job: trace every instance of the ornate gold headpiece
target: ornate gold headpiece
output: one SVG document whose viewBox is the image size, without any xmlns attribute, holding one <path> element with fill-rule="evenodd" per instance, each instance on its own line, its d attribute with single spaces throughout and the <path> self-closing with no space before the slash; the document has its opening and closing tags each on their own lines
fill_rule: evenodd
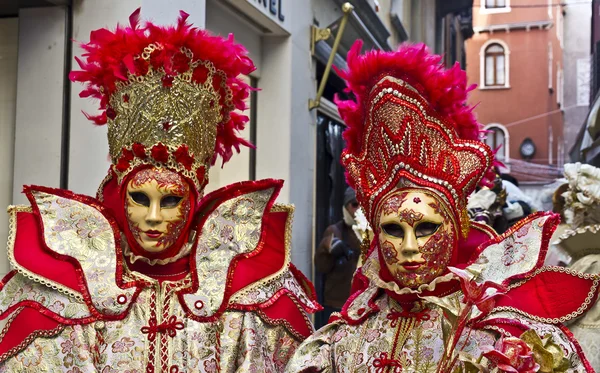
<svg viewBox="0 0 600 373">
<path fill-rule="evenodd" d="M 338 101 L 340 112 L 349 127 L 344 135 L 348 145 L 342 154 L 342 162 L 347 169 L 347 179 L 357 192 L 357 198 L 365 210 L 372 225 L 375 221 L 378 202 L 391 190 L 401 186 L 403 180 L 436 192 L 446 200 L 460 228 L 468 229 L 468 217 L 465 213 L 467 197 L 476 187 L 488 169 L 492 166 L 493 154 L 488 146 L 479 141 L 479 126 L 465 104 L 466 92 L 466 80 L 455 69 L 447 70 L 440 66 L 438 56 L 430 55 L 423 46 L 405 46 L 394 53 L 375 51 L 359 56 L 360 44 L 353 47 L 348 57 L 349 70 L 343 74 L 358 101 Z M 445 103 L 448 98 L 440 95 L 457 96 L 453 90 L 460 90 L 462 94 Z"/>
<path fill-rule="evenodd" d="M 82 97 L 92 96 L 100 99 L 101 115 L 87 117 L 98 124 L 108 124 L 108 139 L 113 168 L 120 180 L 139 165 L 149 164 L 171 168 L 192 180 L 198 189 L 202 189 L 208 180 L 208 169 L 220 154 L 225 162 L 231 157 L 234 148 L 239 151 L 239 145 L 251 145 L 235 134 L 244 127 L 248 117 L 234 113 L 234 109 L 244 109 L 250 87 L 238 77 L 242 74 L 249 74 L 255 68 L 243 47 L 234 43 L 232 37 L 225 39 L 191 27 L 186 23 L 187 15 L 183 11 L 176 27 L 166 28 L 147 23 L 144 28 L 139 28 L 139 9 L 130 18 L 130 27 L 119 27 L 113 32 L 103 29 L 92 32 L 89 43 L 83 45 L 85 62 L 77 59 L 83 71 L 73 71 L 70 76 L 73 81 L 87 82 L 87 88 L 81 93 Z"/>
</svg>

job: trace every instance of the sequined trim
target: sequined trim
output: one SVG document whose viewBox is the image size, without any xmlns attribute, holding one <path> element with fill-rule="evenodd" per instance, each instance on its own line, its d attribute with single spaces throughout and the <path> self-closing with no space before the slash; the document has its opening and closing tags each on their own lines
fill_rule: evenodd
<svg viewBox="0 0 600 373">
<path fill-rule="evenodd" d="M 96 197 L 100 202 L 104 202 L 104 195 L 103 191 L 107 184 L 112 180 L 113 174 L 112 169 L 112 165 L 107 174 L 103 179 L 97 188 Z"/>
<path fill-rule="evenodd" d="M 5 326 L 4 327 L 0 333 L 0 341 L 2 341 L 10 328 L 11 325 L 14 320 L 23 309 L 25 307 L 20 307 L 16 309 L 15 309 L 6 322 Z"/>
<path fill-rule="evenodd" d="M 508 337 L 512 336 L 511 334 L 502 328 L 492 325 L 487 325 L 483 327 L 483 329 L 496 331 L 498 333 L 504 336 L 504 337 Z"/>
</svg>

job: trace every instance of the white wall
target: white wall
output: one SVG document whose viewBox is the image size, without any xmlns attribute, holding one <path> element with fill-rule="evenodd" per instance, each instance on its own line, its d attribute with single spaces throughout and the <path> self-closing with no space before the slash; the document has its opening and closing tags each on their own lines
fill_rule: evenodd
<svg viewBox="0 0 600 373">
<path fill-rule="evenodd" d="M 291 48 L 292 44 L 289 37 L 264 37 L 262 47 L 262 69 L 263 73 L 259 81 L 260 92 L 258 98 L 257 120 L 259 124 L 257 127 L 256 174 L 257 179 L 272 178 L 286 180 L 277 202 L 290 203 L 290 170 L 291 114 L 292 99 L 291 95 L 292 73 Z"/>
<path fill-rule="evenodd" d="M 208 1 L 206 9 L 206 28 L 212 32 L 226 38 L 232 32 L 237 43 L 241 43 L 248 51 L 250 57 L 254 62 L 258 69 L 250 75 L 258 80 L 260 76 L 262 47 L 261 37 L 258 31 L 249 25 L 242 19 L 220 3 L 214 0 Z M 206 188 L 206 193 L 235 182 L 244 181 L 249 179 L 250 161 L 250 150 L 242 146 L 239 154 L 235 153 L 229 162 L 222 167 L 222 162 L 219 158 L 216 164 L 210 170 L 209 179 L 209 183 Z M 245 130 L 240 133 L 241 137 L 249 140 L 250 134 L 250 127 L 248 123 Z M 247 110 L 244 114 L 250 116 L 250 110 Z M 251 80 L 247 79 L 248 84 Z M 257 123 L 260 127 L 261 122 Z"/>
<path fill-rule="evenodd" d="M 192 23 L 195 27 L 204 28 L 206 20 L 205 14 L 206 0 L 142 0 L 141 3 L 142 10 L 141 14 L 143 19 L 151 20 L 155 23 L 163 25 L 171 24 L 175 23 L 179 15 L 179 11 L 182 10 L 189 14 L 188 22 Z M 135 2 L 140 0 L 127 0 Z"/>
<path fill-rule="evenodd" d="M 578 69 L 578 59 L 583 63 L 591 63 L 590 48 L 591 32 L 590 34 L 592 10 L 590 6 L 580 5 L 566 6 L 566 14 L 564 17 L 564 32 L 563 65 L 564 87 L 563 91 L 564 101 L 561 106 L 564 111 L 564 133 L 565 151 L 568 153 L 575 141 L 578 133 L 587 116 L 588 110 L 588 105 L 578 106 L 578 97 L 579 91 L 587 89 L 589 95 L 589 84 L 591 77 L 587 74 L 582 74 L 581 65 Z M 565 3 L 577 3 L 573 0 L 569 0 Z"/>
<path fill-rule="evenodd" d="M 316 95 L 316 81 L 314 73 L 313 59 L 310 54 L 310 35 L 308 31 L 313 19 L 313 14 L 310 9 L 299 2 L 294 2 L 293 8 L 290 14 L 294 15 L 291 25 L 291 77 L 289 137 L 289 177 L 286 181 L 289 186 L 289 199 L 296 207 L 294 222 L 292 244 L 292 261 L 307 277 L 312 278 L 314 241 L 313 234 L 314 221 L 313 214 L 315 201 L 314 196 L 316 156 L 316 110 L 308 111 L 308 100 Z"/>
<path fill-rule="evenodd" d="M 15 141 L 13 196 L 13 203 L 25 203 L 26 199 L 21 192 L 23 184 L 36 184 L 59 188 L 60 178 L 61 144 L 63 108 L 65 26 L 66 14 L 65 9 L 60 7 L 22 9 L 19 13 L 19 35 Z"/>
<path fill-rule="evenodd" d="M 8 214 L 4 213 L 4 208 L 12 203 L 13 179 L 14 145 L 17 87 L 17 56 L 18 34 L 18 18 L 0 18 L 0 83 L 0 130 L 0 205 L 2 209 L 0 213 L 0 247 L 4 248 L 8 235 Z M 0 276 L 4 276 L 10 269 L 6 255 L 0 255 Z"/>
</svg>

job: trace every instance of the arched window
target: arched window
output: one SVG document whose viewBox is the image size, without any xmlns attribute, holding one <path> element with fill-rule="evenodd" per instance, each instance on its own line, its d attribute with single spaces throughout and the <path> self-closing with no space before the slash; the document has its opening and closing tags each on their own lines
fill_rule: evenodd
<svg viewBox="0 0 600 373">
<path fill-rule="evenodd" d="M 485 129 L 487 132 L 485 142 L 492 150 L 497 151 L 496 153 L 497 159 L 504 163 L 508 168 L 509 156 L 509 135 L 507 129 L 503 126 L 499 124 L 491 124 L 485 127 Z"/>
<path fill-rule="evenodd" d="M 489 44 L 485 49 L 484 66 L 485 73 L 484 78 L 484 86 L 506 86 L 506 55 L 504 47 L 498 43 Z"/>
</svg>

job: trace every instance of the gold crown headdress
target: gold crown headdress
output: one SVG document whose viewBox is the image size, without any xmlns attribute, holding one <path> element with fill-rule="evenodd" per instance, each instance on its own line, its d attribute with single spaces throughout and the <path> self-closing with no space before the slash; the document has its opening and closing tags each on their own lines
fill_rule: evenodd
<svg viewBox="0 0 600 373">
<path fill-rule="evenodd" d="M 440 57 L 430 54 L 424 45 L 405 45 L 395 52 L 372 51 L 359 56 L 362 42 L 357 41 L 348 54 L 348 71 L 340 72 L 357 100 L 337 101 L 341 115 L 348 127 L 344 134 L 347 146 L 342 155 L 342 162 L 346 168 L 348 182 L 357 190 L 357 196 L 373 227 L 379 202 L 390 190 L 405 185 L 416 185 L 436 192 L 446 200 L 453 213 L 455 221 L 465 234 L 468 227 L 468 217 L 465 213 L 467 197 L 477 186 L 493 163 L 493 154 L 488 146 L 479 141 L 480 127 L 466 103 L 466 95 L 469 90 L 464 72 L 457 66 L 447 70 L 440 65 Z"/>
<path fill-rule="evenodd" d="M 244 48 L 233 42 L 233 38 L 224 39 L 193 27 L 185 22 L 189 15 L 182 11 L 176 27 L 161 27 L 148 22 L 144 27 L 139 27 L 139 8 L 130 17 L 130 27 L 117 27 L 114 32 L 104 29 L 92 31 L 89 43 L 83 44 L 85 61 L 76 58 L 83 71 L 71 71 L 70 80 L 86 83 L 86 89 L 81 92 L 80 97 L 94 97 L 100 99 L 101 115 L 95 116 L 85 115 L 96 124 L 108 124 L 108 139 L 113 168 L 120 180 L 139 165 L 149 164 L 171 168 L 191 179 L 199 190 L 208 182 L 208 167 L 215 162 L 219 154 L 225 163 L 232 156 L 234 147 L 239 153 L 239 145 L 252 146 L 236 135 L 249 119 L 233 110 L 243 110 L 251 88 L 240 79 L 240 75 L 247 75 L 255 69 Z"/>
</svg>

